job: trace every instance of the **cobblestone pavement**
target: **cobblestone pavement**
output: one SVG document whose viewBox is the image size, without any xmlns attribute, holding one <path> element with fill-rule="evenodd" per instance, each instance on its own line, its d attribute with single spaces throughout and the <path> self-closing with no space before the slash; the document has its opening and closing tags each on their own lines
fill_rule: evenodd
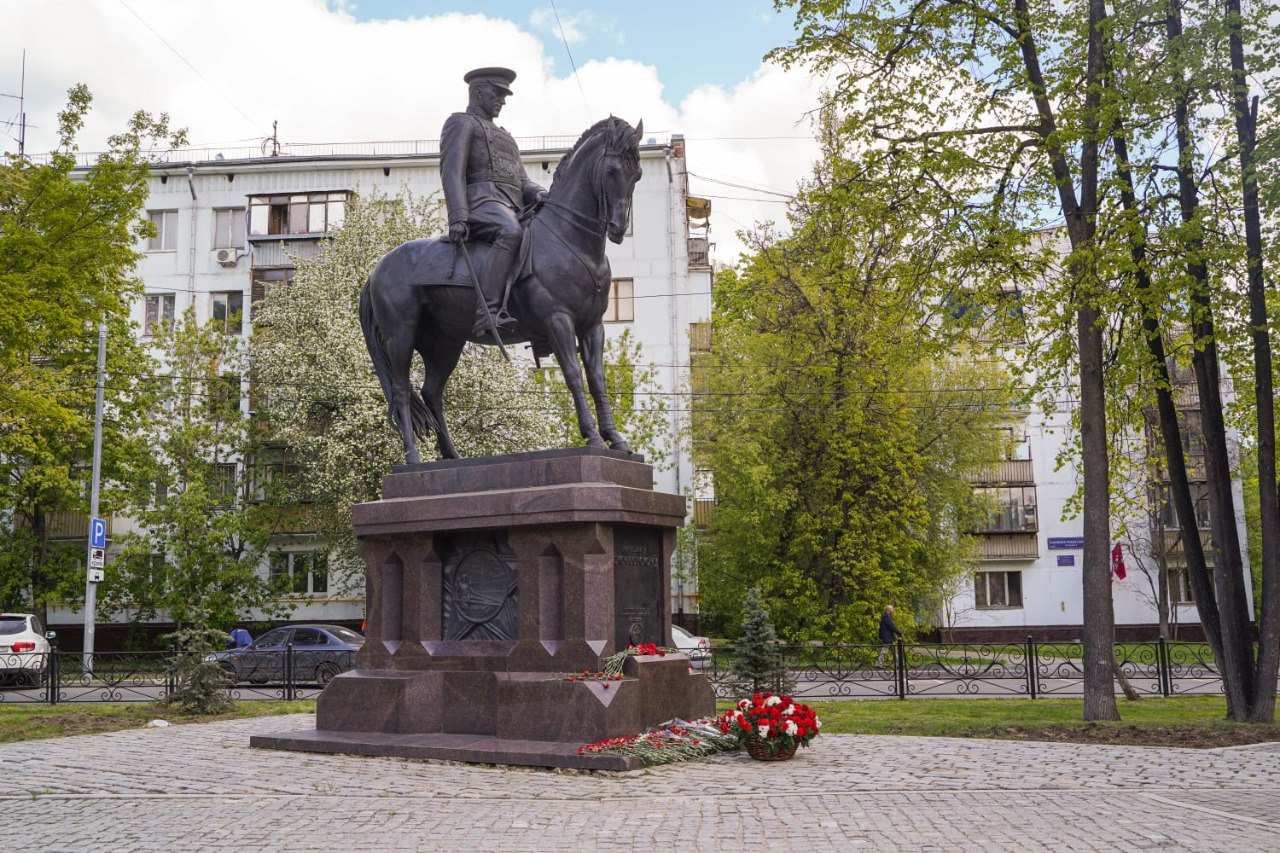
<svg viewBox="0 0 1280 853">
<path fill-rule="evenodd" d="M 742 755 L 625 774 L 592 774 L 251 750 L 249 734 L 313 727 L 313 716 L 298 715 L 138 730 L 1 745 L 0 850 L 280 850 L 403 849 L 486 850 L 674 848 L 678 851 L 751 847 L 801 851 L 817 849 L 1280 850 L 1280 745 L 1200 750 L 946 739 L 827 735 L 788 763 L 758 763 Z"/>
</svg>

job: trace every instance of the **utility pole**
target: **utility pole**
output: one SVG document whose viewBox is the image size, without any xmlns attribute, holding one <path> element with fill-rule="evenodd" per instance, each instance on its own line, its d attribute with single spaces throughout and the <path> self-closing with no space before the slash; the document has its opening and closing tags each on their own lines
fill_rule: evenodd
<svg viewBox="0 0 1280 853">
<path fill-rule="evenodd" d="M 90 532 L 86 573 L 83 652 L 83 668 L 86 673 L 92 673 L 96 617 L 96 586 L 102 580 L 105 557 L 105 522 L 99 518 L 100 475 L 101 463 L 107 332 L 105 321 L 99 324 L 93 456 L 91 479 Z"/>
</svg>

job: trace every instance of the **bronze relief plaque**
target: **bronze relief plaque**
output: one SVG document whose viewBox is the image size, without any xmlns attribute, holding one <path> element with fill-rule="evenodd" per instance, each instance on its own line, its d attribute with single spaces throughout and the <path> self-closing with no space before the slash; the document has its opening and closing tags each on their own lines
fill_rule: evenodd
<svg viewBox="0 0 1280 853">
<path fill-rule="evenodd" d="M 443 569 L 442 621 L 444 640 L 500 641 L 515 641 L 518 633 L 517 592 L 517 565 L 515 556 L 506 545 L 505 537 L 493 533 L 451 537 Z"/>
</svg>

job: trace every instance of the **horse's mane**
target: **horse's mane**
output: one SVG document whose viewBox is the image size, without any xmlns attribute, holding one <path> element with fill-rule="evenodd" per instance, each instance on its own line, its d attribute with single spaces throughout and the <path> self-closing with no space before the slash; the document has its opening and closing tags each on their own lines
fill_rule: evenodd
<svg viewBox="0 0 1280 853">
<path fill-rule="evenodd" d="M 588 142 L 595 138 L 604 134 L 611 122 L 631 129 L 629 124 L 622 119 L 612 116 L 597 121 L 597 122 L 585 130 L 556 167 L 554 177 L 558 178 L 562 177 L 561 170 L 565 169 L 565 176 L 572 170 L 576 154 L 582 149 L 586 147 Z"/>
</svg>

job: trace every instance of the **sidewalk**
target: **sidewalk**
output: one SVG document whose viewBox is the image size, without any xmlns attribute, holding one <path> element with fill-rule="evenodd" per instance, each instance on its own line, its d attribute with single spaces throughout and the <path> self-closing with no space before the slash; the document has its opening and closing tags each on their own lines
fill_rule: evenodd
<svg viewBox="0 0 1280 853">
<path fill-rule="evenodd" d="M 450 850 L 645 849 L 704 850 L 752 847 L 800 851 L 818 849 L 1101 849 L 1280 850 L 1280 744 L 1209 751 L 996 741 L 828 735 L 787 763 L 757 763 L 742 755 L 625 774 L 599 775 L 250 750 L 249 734 L 312 727 L 313 717 L 300 714 L 0 745 L 5 781 L 0 849 L 100 850 L 104 849 L 229 850 L 440 849 Z"/>
</svg>

